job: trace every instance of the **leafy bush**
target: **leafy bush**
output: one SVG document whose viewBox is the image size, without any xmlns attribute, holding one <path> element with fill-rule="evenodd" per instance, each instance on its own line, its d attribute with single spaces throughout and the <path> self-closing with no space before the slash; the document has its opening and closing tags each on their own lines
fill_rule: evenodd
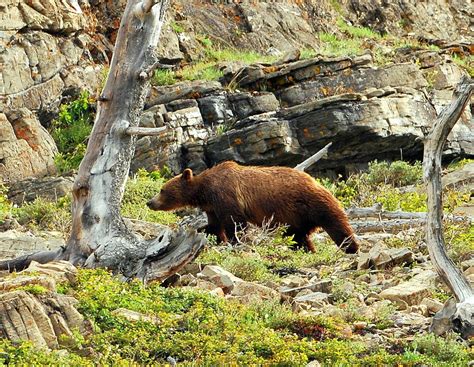
<svg viewBox="0 0 474 367">
<path fill-rule="evenodd" d="M 152 211 L 146 206 L 146 202 L 152 198 L 160 189 L 164 181 L 160 172 L 153 172 L 149 173 L 143 170 L 138 172 L 136 176 L 127 180 L 124 196 L 122 202 L 122 215 L 129 218 L 149 221 L 167 225 L 175 223 L 178 218 L 175 214 L 169 212 L 157 211 Z M 56 201 L 49 201 L 43 198 L 37 198 L 33 202 L 24 204 L 20 207 L 11 209 L 12 215 L 17 219 L 19 223 L 32 229 L 53 230 L 59 231 L 65 235 L 70 232 L 71 220 L 71 199 L 69 196 L 61 198 Z"/>
<path fill-rule="evenodd" d="M 238 235 L 244 246 L 226 247 L 217 247 L 208 246 L 195 261 L 202 264 L 218 264 L 227 270 L 245 280 L 252 281 L 278 280 L 278 275 L 296 272 L 301 268 L 322 265 L 331 265 L 345 255 L 332 243 L 316 244 L 316 253 L 309 253 L 302 249 L 295 251 L 293 247 L 294 243 L 292 237 L 285 236 L 286 227 L 262 228 L 251 226 L 244 232 L 239 230 Z M 248 252 L 248 246 L 252 247 L 252 252 Z"/>
<path fill-rule="evenodd" d="M 71 208 L 70 210 L 71 201 L 69 197 L 64 197 L 55 202 L 47 200 L 43 198 L 38 198 L 30 203 L 26 203 L 20 207 L 13 209 L 13 216 L 17 219 L 20 224 L 27 226 L 33 229 L 54 230 L 59 231 L 65 234 L 69 233 L 71 224 Z"/>
<path fill-rule="evenodd" d="M 194 63 L 187 65 L 176 71 L 162 70 L 156 70 L 152 81 L 154 85 L 171 85 L 179 81 L 186 80 L 217 80 L 223 76 L 223 72 L 219 69 L 218 64 L 221 62 L 227 62 L 234 61 L 243 62 L 247 64 L 258 62 L 270 62 L 275 60 L 275 57 L 262 55 L 253 51 L 243 51 L 227 48 L 221 48 L 213 45 L 212 41 L 205 37 L 200 37 L 199 40 L 204 47 L 204 57 Z"/>
<path fill-rule="evenodd" d="M 375 161 L 369 163 L 369 172 L 363 177 L 367 182 L 372 185 L 387 184 L 396 187 L 400 187 L 420 183 L 422 182 L 422 162 L 416 162 L 412 165 L 404 161 L 396 161 L 391 163 L 385 162 L 379 162 L 375 160 Z"/>
<path fill-rule="evenodd" d="M 10 215 L 12 206 L 7 197 L 7 192 L 8 190 L 6 186 L 1 183 L 0 184 L 0 224 L 4 221 L 6 217 Z"/>
<path fill-rule="evenodd" d="M 161 187 L 164 183 L 163 173 L 156 171 L 150 173 L 144 170 L 139 170 L 136 175 L 128 180 L 122 202 L 121 211 L 123 216 L 136 219 L 169 225 L 177 222 L 178 218 L 176 215 L 171 212 L 157 211 L 150 210 L 145 204 L 160 191 Z"/>
<path fill-rule="evenodd" d="M 418 162 L 411 164 L 401 161 L 396 161 L 392 163 L 374 161 L 369 164 L 368 172 L 352 175 L 346 180 L 333 181 L 326 178 L 318 179 L 318 182 L 330 190 L 341 202 L 344 207 L 354 206 L 361 207 L 370 207 L 377 203 L 382 205 L 382 209 L 390 211 L 398 210 L 414 212 L 426 211 L 426 204 L 427 196 L 421 183 L 422 177 L 422 164 Z M 454 208 L 469 200 L 470 195 L 469 191 L 447 189 L 444 193 L 444 209 L 449 212 L 454 210 Z M 400 187 L 408 185 L 417 185 L 411 190 L 405 190 Z"/>
<path fill-rule="evenodd" d="M 446 337 L 439 337 L 432 334 L 426 334 L 419 336 L 415 336 L 412 346 L 413 350 L 425 355 L 432 357 L 444 362 L 456 361 L 459 366 L 467 364 L 470 360 L 470 356 L 463 345 L 456 341 L 456 334 L 450 334 Z"/>
<path fill-rule="evenodd" d="M 175 74 L 173 71 L 165 69 L 157 69 L 154 73 L 154 75 L 152 81 L 153 84 L 159 86 L 172 85 L 176 83 L 177 81 Z"/>
<path fill-rule="evenodd" d="M 337 22 L 337 24 L 338 28 L 342 31 L 354 38 L 373 39 L 377 39 L 381 38 L 380 34 L 379 34 L 375 32 L 369 28 L 365 27 L 361 27 L 353 26 L 347 23 L 344 20 L 340 19 Z"/>
<path fill-rule="evenodd" d="M 77 99 L 67 104 L 61 104 L 58 119 L 53 121 L 50 133 L 55 141 L 59 150 L 59 154 L 55 159 L 58 169 L 61 173 L 67 172 L 72 169 L 77 169 L 84 155 L 86 140 L 91 133 L 94 113 L 92 105 L 93 101 L 87 91 L 83 91 Z"/>
</svg>

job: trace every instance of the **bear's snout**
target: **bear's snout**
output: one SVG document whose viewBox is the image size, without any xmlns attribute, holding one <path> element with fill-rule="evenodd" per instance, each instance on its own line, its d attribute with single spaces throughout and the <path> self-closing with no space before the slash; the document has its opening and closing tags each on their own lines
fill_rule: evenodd
<svg viewBox="0 0 474 367">
<path fill-rule="evenodd" d="M 152 200 L 150 200 L 145 204 L 151 209 L 153 209 L 153 204 Z"/>
</svg>

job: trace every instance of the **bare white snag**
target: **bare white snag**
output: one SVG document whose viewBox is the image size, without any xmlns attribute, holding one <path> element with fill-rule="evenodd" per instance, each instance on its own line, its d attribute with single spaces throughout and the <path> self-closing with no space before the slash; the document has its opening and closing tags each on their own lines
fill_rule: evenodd
<svg viewBox="0 0 474 367">
<path fill-rule="evenodd" d="M 474 336 L 474 291 L 463 274 L 448 256 L 446 250 L 442 224 L 443 208 L 442 204 L 441 161 L 443 148 L 449 134 L 469 102 L 474 89 L 474 81 L 465 76 L 455 88 L 451 104 L 442 111 L 435 122 L 425 142 L 424 148 L 423 171 L 423 178 L 427 188 L 428 205 L 426 231 L 426 239 L 431 260 L 437 272 L 443 281 L 451 290 L 458 301 L 451 319 L 453 327 L 465 337 Z"/>
<path fill-rule="evenodd" d="M 0 269 L 23 269 L 33 260 L 45 262 L 57 259 L 67 260 L 74 264 L 89 267 L 106 267 L 122 274 L 127 278 L 138 277 L 144 280 L 162 279 L 174 273 L 195 257 L 206 241 L 205 234 L 198 234 L 195 230 L 181 228 L 176 232 L 166 228 L 155 240 L 143 241 L 128 229 L 120 214 L 120 205 L 134 152 L 137 135 L 160 133 L 163 129 L 146 130 L 137 127 L 149 89 L 153 66 L 158 64 L 155 52 L 169 0 L 129 0 L 122 18 L 106 83 L 98 102 L 97 114 L 84 159 L 81 163 L 73 188 L 72 219 L 72 231 L 66 247 L 55 252 L 43 252 L 0 263 Z"/>
</svg>

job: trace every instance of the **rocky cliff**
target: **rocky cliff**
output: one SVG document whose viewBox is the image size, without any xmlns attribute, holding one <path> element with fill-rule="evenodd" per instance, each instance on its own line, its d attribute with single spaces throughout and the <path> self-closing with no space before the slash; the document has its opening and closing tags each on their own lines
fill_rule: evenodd
<svg viewBox="0 0 474 367">
<path fill-rule="evenodd" d="M 156 87 L 152 92 L 143 119 L 144 126 L 167 124 L 171 129 L 161 138 L 144 138 L 139 141 L 133 168 L 145 167 L 149 170 L 167 164 L 176 173 L 186 166 L 202 169 L 224 159 L 260 164 L 294 164 L 330 141 L 334 143 L 329 156 L 317 168 L 340 171 L 347 166 L 357 166 L 375 158 L 407 158 L 420 158 L 422 135 L 438 111 L 449 101 L 452 87 L 464 72 L 452 62 L 451 53 L 472 55 L 472 25 L 473 9 L 470 1 L 460 0 L 447 5 L 442 1 L 419 2 L 406 0 L 391 4 L 381 1 L 307 1 L 293 2 L 226 3 L 173 1 L 169 21 L 163 33 L 159 53 L 163 63 L 182 65 L 199 59 L 206 51 L 206 39 L 223 48 L 252 49 L 264 54 L 281 55 L 299 49 L 312 49 L 317 55 L 325 43 L 319 32 L 341 35 L 345 32 L 337 23 L 369 27 L 378 32 L 402 38 L 415 36 L 429 43 L 438 45 L 437 50 L 396 47 L 388 51 L 394 64 L 381 63 L 374 59 L 373 44 L 378 40 L 366 40 L 365 55 L 339 58 L 316 57 L 299 61 L 294 57 L 281 64 L 224 65 L 225 76 L 220 82 L 186 83 L 168 87 Z M 46 129 L 57 115 L 59 104 L 84 89 L 98 93 L 111 53 L 124 1 L 82 0 L 80 13 L 66 1 L 47 0 L 40 3 L 27 0 L 7 0 L 0 5 L 0 57 L 2 68 L 0 83 L 0 177 L 6 181 L 51 174 L 55 171 L 53 159 L 58 150 Z M 472 122 L 469 110 L 452 136 L 446 152 L 451 155 L 472 155 Z"/>
</svg>

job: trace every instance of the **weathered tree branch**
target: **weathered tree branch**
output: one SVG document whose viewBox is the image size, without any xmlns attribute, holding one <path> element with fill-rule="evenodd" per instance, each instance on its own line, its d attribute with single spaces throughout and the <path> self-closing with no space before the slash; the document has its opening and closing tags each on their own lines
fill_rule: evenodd
<svg viewBox="0 0 474 367">
<path fill-rule="evenodd" d="M 332 142 L 330 142 L 324 147 L 316 153 L 299 164 L 294 168 L 301 171 L 304 171 L 315 163 L 323 157 L 328 153 L 328 150 L 332 144 Z"/>
<path fill-rule="evenodd" d="M 125 133 L 130 136 L 152 136 L 161 135 L 168 128 L 165 126 L 156 128 L 134 127 L 130 127 L 125 129 Z"/>
<path fill-rule="evenodd" d="M 442 153 L 447 137 L 469 102 L 474 89 L 474 81 L 465 76 L 456 87 L 451 104 L 441 112 L 426 140 L 424 145 L 423 178 L 427 188 L 428 204 L 426 235 L 428 248 L 431 260 L 436 270 L 444 282 L 451 290 L 459 302 L 456 307 L 456 311 L 452 318 L 454 327 L 465 336 L 474 334 L 474 293 L 468 281 L 447 255 L 443 233 L 442 220 L 442 205 L 441 166 Z"/>
</svg>

